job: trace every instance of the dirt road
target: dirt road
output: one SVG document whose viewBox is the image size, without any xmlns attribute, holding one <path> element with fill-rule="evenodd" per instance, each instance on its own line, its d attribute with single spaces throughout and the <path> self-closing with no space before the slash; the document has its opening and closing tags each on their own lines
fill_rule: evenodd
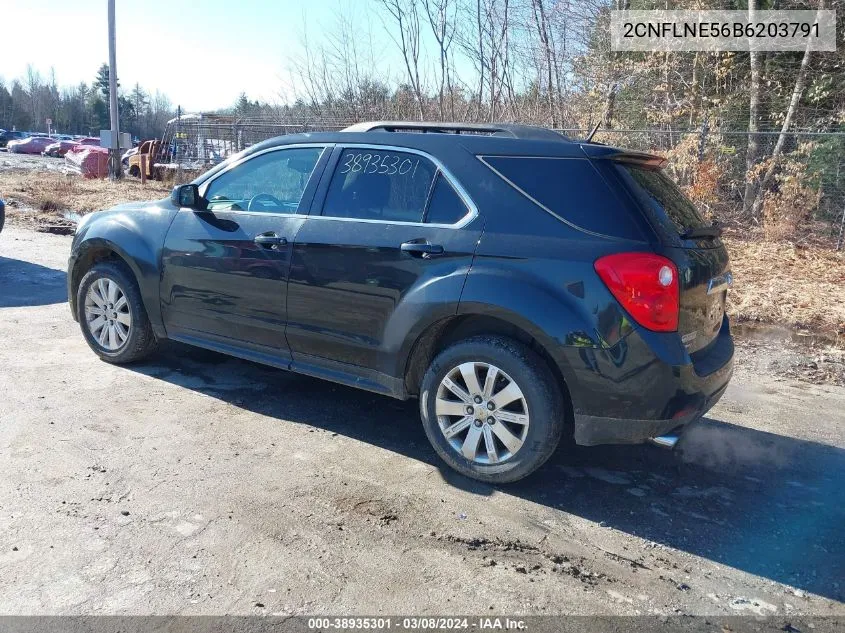
<svg viewBox="0 0 845 633">
<path fill-rule="evenodd" d="M 597 447 L 557 456 L 535 476 L 516 485 L 496 488 L 471 482 L 441 467 L 423 434 L 413 401 L 405 403 L 201 351 L 171 346 L 149 363 L 128 367 L 107 366 L 89 351 L 67 309 L 64 271 L 70 238 L 9 228 L 0 235 L 0 604 L 4 613 L 202 613 L 395 614 L 400 613 L 741 614 L 845 614 L 845 388 L 779 380 L 740 366 L 724 399 L 684 440 L 684 459 L 655 447 Z"/>
</svg>

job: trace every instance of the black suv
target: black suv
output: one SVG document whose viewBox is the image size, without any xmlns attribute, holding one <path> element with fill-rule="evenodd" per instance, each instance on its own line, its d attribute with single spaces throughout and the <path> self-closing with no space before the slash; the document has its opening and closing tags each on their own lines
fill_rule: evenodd
<svg viewBox="0 0 845 633">
<path fill-rule="evenodd" d="M 566 138 L 551 130 L 524 126 L 402 123 L 361 123 L 341 132 L 292 135 L 265 141 L 222 163 L 162 201 L 124 205 L 83 217 L 73 242 L 68 278 L 71 310 L 91 348 L 107 362 L 122 363 L 142 359 L 164 337 L 399 398 L 418 397 L 424 430 L 439 455 L 457 471 L 488 482 L 508 482 L 527 476 L 551 456 L 562 438 L 582 444 L 646 442 L 674 445 L 678 429 L 701 416 L 721 397 L 732 373 L 733 345 L 724 306 L 731 279 L 727 254 L 716 227 L 704 223 L 693 205 L 661 170 L 661 157 Z"/>
</svg>

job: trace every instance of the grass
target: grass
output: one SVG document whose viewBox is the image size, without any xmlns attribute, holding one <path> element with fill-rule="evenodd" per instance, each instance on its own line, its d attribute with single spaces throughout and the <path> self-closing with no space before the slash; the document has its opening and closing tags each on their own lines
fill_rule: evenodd
<svg viewBox="0 0 845 633">
<path fill-rule="evenodd" d="M 735 321 L 778 325 L 819 334 L 835 340 L 843 340 L 845 333 L 845 253 L 835 251 L 830 241 L 806 236 L 796 240 L 765 241 L 761 231 L 752 232 L 733 230 L 723 238 L 731 258 L 734 286 L 729 293 L 728 310 Z M 110 207 L 121 202 L 161 199 L 169 194 L 172 185 L 150 180 L 143 186 L 138 179 L 128 178 L 114 183 L 107 180 L 88 179 L 62 173 L 14 169 L 0 171 L 0 195 L 12 203 L 7 208 L 10 221 L 40 225 L 61 223 L 61 216 L 66 210 L 81 214 Z"/>
<path fill-rule="evenodd" d="M 85 179 L 76 174 L 67 174 L 55 172 L 16 169 L 0 171 L 0 195 L 14 206 L 33 209 L 49 214 L 62 213 L 66 211 L 72 211 L 83 215 L 92 211 L 108 208 L 122 202 L 161 199 L 169 194 L 171 186 L 155 181 L 148 181 L 146 185 L 141 185 L 139 180 L 132 178 L 126 178 L 115 183 L 99 179 Z"/>
</svg>

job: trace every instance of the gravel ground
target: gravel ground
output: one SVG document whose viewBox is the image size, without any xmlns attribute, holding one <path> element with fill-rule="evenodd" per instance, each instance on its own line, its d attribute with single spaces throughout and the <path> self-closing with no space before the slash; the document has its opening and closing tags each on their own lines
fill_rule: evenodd
<svg viewBox="0 0 845 633">
<path fill-rule="evenodd" d="M 66 167 L 66 161 L 62 158 L 46 157 L 39 154 L 25 154 L 11 153 L 3 147 L 0 151 L 0 169 L 26 169 L 40 171 L 49 171 L 68 172 L 73 171 Z"/>
<path fill-rule="evenodd" d="M 89 351 L 67 309 L 64 268 L 71 238 L 10 227 L 0 237 L 0 523 L 0 611 L 10 614 L 290 614 L 384 614 L 413 613 L 811 615 L 845 615 L 845 493 L 841 482 L 845 464 L 845 388 L 778 377 L 743 359 L 723 401 L 685 436 L 680 455 L 649 446 L 583 448 L 570 455 L 557 455 L 538 474 L 516 485 L 493 487 L 471 482 L 442 467 L 424 437 L 413 400 L 405 403 L 186 347 L 170 346 L 147 363 L 119 368 L 101 362 Z M 778 354 L 769 348 L 750 354 Z"/>
<path fill-rule="evenodd" d="M 780 380 L 791 379 L 818 385 L 830 385 L 845 386 L 845 345 L 841 336 L 836 340 L 810 335 L 796 335 L 780 327 L 758 326 L 751 327 L 740 326 L 733 329 L 739 337 L 735 360 L 750 372 L 775 377 Z"/>
</svg>

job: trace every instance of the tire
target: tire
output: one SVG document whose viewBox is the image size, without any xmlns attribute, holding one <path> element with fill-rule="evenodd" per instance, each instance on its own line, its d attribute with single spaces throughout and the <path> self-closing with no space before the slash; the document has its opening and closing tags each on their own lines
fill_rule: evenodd
<svg viewBox="0 0 845 633">
<path fill-rule="evenodd" d="M 514 482 L 527 476 L 544 464 L 556 450 L 566 426 L 564 399 L 551 371 L 542 358 L 523 344 L 502 336 L 485 335 L 472 337 L 454 344 L 436 356 L 423 378 L 420 390 L 420 413 L 426 435 L 440 457 L 455 470 L 473 479 L 496 484 Z M 455 377 L 459 389 L 469 393 L 461 366 L 470 363 L 481 390 L 478 395 L 482 402 L 466 401 L 446 386 L 443 379 Z M 521 397 L 499 409 L 493 400 L 507 388 L 512 393 L 509 382 L 514 382 Z M 478 437 L 478 453 L 473 460 L 461 452 L 466 449 L 470 431 Z M 490 390 L 485 383 L 489 367 L 496 369 L 497 381 Z M 465 429 L 447 439 L 443 427 L 454 429 L 467 422 L 465 418 L 471 418 Z M 521 444 L 512 453 L 500 439 L 500 432 L 510 445 L 517 446 L 512 438 L 521 439 Z M 495 459 L 487 457 L 488 440 L 493 442 Z M 527 425 L 497 419 L 501 414 L 511 420 L 522 419 Z M 440 413 L 454 409 L 454 414 L 438 415 L 438 407 L 450 405 L 449 409 L 440 408 Z M 470 415 L 465 415 L 471 405 L 474 412 Z"/>
<path fill-rule="evenodd" d="M 0 199 L 0 231 L 2 231 L 5 221 L 5 206 L 4 202 Z"/>
<path fill-rule="evenodd" d="M 116 364 L 122 364 L 141 360 L 154 352 L 158 343 L 143 304 L 139 288 L 133 274 L 124 262 L 107 261 L 96 264 L 82 278 L 77 293 L 77 317 L 86 341 L 93 351 L 104 361 Z M 101 334 L 106 328 L 92 330 L 89 318 L 95 322 L 98 317 L 94 314 L 98 311 L 109 311 L 109 316 L 116 315 L 113 320 L 115 329 L 114 341 L 108 332 L 103 343 L 95 333 Z M 91 289 L 97 283 L 97 287 L 92 293 L 102 299 L 104 295 L 108 301 L 109 293 L 103 292 L 103 288 L 109 289 L 109 284 L 116 284 L 120 292 L 126 299 L 125 303 L 119 299 L 115 304 L 107 303 L 104 309 L 94 302 L 94 296 L 86 305 Z M 121 334 L 124 330 L 128 330 L 123 339 Z M 126 326 L 126 314 L 130 315 Z M 94 309 L 89 316 L 89 307 Z"/>
<path fill-rule="evenodd" d="M 137 165 L 132 165 L 129 169 L 128 174 L 133 177 L 138 178 L 139 178 L 141 174 L 140 169 Z"/>
</svg>

